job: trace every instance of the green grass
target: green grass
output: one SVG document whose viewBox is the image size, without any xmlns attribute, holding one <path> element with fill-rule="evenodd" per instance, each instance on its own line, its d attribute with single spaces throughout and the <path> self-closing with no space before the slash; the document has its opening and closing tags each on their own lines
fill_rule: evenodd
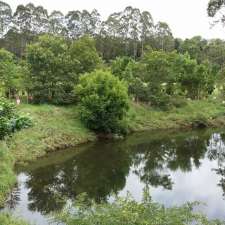
<svg viewBox="0 0 225 225">
<path fill-rule="evenodd" d="M 0 225 L 27 225 L 29 224 L 17 218 L 13 218 L 12 216 L 8 214 L 2 214 L 4 213 L 0 214 Z"/>
<path fill-rule="evenodd" d="M 73 106 L 67 107 L 61 107 L 46 105 L 41 105 L 37 106 L 31 105 L 21 105 L 19 108 L 20 113 L 29 114 L 32 119 L 34 123 L 34 126 L 28 129 L 25 129 L 19 132 L 14 134 L 9 143 L 9 147 L 14 156 L 17 163 L 20 162 L 35 160 L 37 158 L 45 156 L 47 152 L 48 153 L 56 150 L 63 149 L 76 146 L 78 144 L 85 143 L 91 141 L 95 139 L 95 135 L 83 126 L 79 119 L 77 107 Z"/>
<path fill-rule="evenodd" d="M 152 130 L 179 129 L 183 128 L 186 129 L 193 127 L 197 121 L 205 122 L 207 126 L 212 127 L 217 127 L 225 125 L 225 106 L 218 102 L 209 101 L 205 100 L 199 101 L 190 101 L 184 106 L 180 108 L 175 108 L 171 110 L 167 111 L 163 111 L 157 110 L 145 105 L 138 104 L 132 103 L 129 115 L 128 123 L 131 130 L 134 131 Z"/>
<path fill-rule="evenodd" d="M 3 206 L 4 202 L 6 199 L 6 197 L 9 192 L 11 188 L 14 184 L 16 180 L 16 177 L 13 171 L 14 161 L 14 160 L 6 145 L 3 144 L 5 143 L 1 143 L 0 146 L 0 207 Z"/>
</svg>

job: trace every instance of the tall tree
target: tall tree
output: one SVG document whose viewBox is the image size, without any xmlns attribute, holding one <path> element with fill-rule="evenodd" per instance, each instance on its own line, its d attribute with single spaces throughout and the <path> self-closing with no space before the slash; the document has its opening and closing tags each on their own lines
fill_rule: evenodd
<svg viewBox="0 0 225 225">
<path fill-rule="evenodd" d="M 142 11 L 141 18 L 141 41 L 142 47 L 141 51 L 143 55 L 144 47 L 144 46 L 147 40 L 148 39 L 153 36 L 153 33 L 154 23 L 153 19 L 151 15 L 148 11 L 144 11 L 143 13 Z"/>
<path fill-rule="evenodd" d="M 68 46 L 63 38 L 46 35 L 39 37 L 38 42 L 32 44 L 27 47 L 27 61 L 30 68 L 30 74 L 29 80 L 31 81 L 31 85 L 28 90 L 33 96 L 35 102 L 48 102 L 57 104 L 61 104 L 70 103 L 73 99 L 73 94 L 72 90 L 75 83 L 76 75 L 78 68 L 77 66 L 79 62 L 75 59 L 71 58 L 69 51 Z"/>
<path fill-rule="evenodd" d="M 94 10 L 90 13 L 86 10 L 81 11 L 71 11 L 66 15 L 67 27 L 69 36 L 74 39 L 77 39 L 85 35 L 89 35 L 93 36 L 98 32 L 99 28 L 100 20 L 100 16 L 96 9 Z"/>
<path fill-rule="evenodd" d="M 7 4 L 7 3 L 0 1 L 0 37 L 3 37 L 4 33 L 5 35 L 9 29 L 9 26 L 11 22 L 12 18 L 12 11 L 10 5 Z"/>
<path fill-rule="evenodd" d="M 49 33 L 56 35 L 66 35 L 67 31 L 65 22 L 65 18 L 62 12 L 58 11 L 54 11 L 50 14 L 49 19 L 49 30 L 48 28 Z"/>
<path fill-rule="evenodd" d="M 170 28 L 168 24 L 164 22 L 158 22 L 155 27 L 155 38 L 157 49 L 168 51 L 170 51 L 174 49 L 174 40 L 171 29 Z"/>
<path fill-rule="evenodd" d="M 22 33 L 27 33 L 31 31 L 32 27 L 32 14 L 31 9 L 34 10 L 34 5 L 30 4 L 28 5 L 30 6 L 19 5 L 16 10 L 13 16 L 13 27 L 17 32 Z"/>
<path fill-rule="evenodd" d="M 34 9 L 32 5 L 30 10 L 32 15 L 32 27 L 31 32 L 35 34 L 43 34 L 48 32 L 49 23 L 48 16 L 48 11 L 41 6 L 34 7 Z M 29 7 L 29 3 L 27 6 Z"/>
<path fill-rule="evenodd" d="M 217 17 L 216 21 L 214 22 L 220 22 L 224 24 L 225 22 L 225 17 L 224 12 L 223 12 L 219 14 L 223 9 L 225 5 L 225 0 L 210 0 L 208 4 L 207 13 L 208 11 L 208 16 L 211 17 Z"/>
</svg>

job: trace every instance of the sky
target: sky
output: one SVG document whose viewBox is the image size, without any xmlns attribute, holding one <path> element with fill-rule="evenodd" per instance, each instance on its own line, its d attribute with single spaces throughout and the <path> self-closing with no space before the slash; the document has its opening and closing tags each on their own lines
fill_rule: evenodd
<svg viewBox="0 0 225 225">
<path fill-rule="evenodd" d="M 218 38 L 225 39 L 225 28 L 221 25 L 216 25 L 212 29 L 210 23 L 213 22 L 212 19 L 208 18 L 206 10 L 207 8 L 207 4 L 209 0 L 4 0 L 12 6 L 13 12 L 18 4 L 26 4 L 30 2 L 36 5 L 41 5 L 46 8 L 50 12 L 54 10 L 59 10 L 65 14 L 69 11 L 74 10 L 81 10 L 86 9 L 90 11 L 93 9 L 97 9 L 104 19 L 109 15 L 114 12 L 122 11 L 126 6 L 131 6 L 136 7 L 142 10 L 149 11 L 152 15 L 155 22 L 162 21 L 168 23 L 173 32 L 174 36 L 184 39 L 194 37 L 192 36 L 200 35 L 205 38 L 209 39 L 214 38 Z"/>
</svg>

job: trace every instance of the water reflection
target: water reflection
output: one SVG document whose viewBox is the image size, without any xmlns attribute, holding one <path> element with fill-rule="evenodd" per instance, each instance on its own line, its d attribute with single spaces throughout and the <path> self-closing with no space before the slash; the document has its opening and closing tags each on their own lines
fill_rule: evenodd
<svg viewBox="0 0 225 225">
<path fill-rule="evenodd" d="M 21 207 L 21 197 L 23 192 L 27 194 L 28 201 L 26 203 L 27 210 L 33 212 L 38 212 L 44 215 L 56 210 L 62 209 L 69 200 L 74 200 L 78 194 L 85 192 L 92 199 L 96 201 L 107 201 L 112 193 L 119 194 L 126 186 L 129 179 L 134 184 L 153 187 L 158 190 L 157 195 L 165 196 L 159 190 L 166 190 L 171 192 L 182 187 L 177 181 L 180 176 L 189 175 L 195 177 L 196 171 L 200 171 L 201 167 L 210 168 L 208 176 L 216 176 L 214 180 L 220 180 L 214 187 L 215 193 L 219 191 L 215 188 L 221 187 L 225 197 L 225 133 L 213 133 L 209 131 L 201 131 L 201 133 L 197 132 L 174 134 L 161 133 L 159 134 L 140 134 L 128 138 L 124 141 L 116 142 L 104 142 L 89 145 L 77 153 L 58 153 L 42 162 L 38 162 L 22 169 L 20 172 L 27 175 L 22 187 L 21 182 L 10 197 L 8 203 L 8 208 L 14 208 Z M 204 187 L 199 186 L 199 196 Z M 203 179 L 200 172 L 197 179 Z M 211 181 L 205 180 L 205 186 Z M 188 193 L 192 202 L 191 197 L 192 193 Z M 213 162 L 212 168 L 209 162 Z M 179 192 L 176 197 L 179 198 Z M 214 207 L 212 204 L 208 207 Z"/>
</svg>

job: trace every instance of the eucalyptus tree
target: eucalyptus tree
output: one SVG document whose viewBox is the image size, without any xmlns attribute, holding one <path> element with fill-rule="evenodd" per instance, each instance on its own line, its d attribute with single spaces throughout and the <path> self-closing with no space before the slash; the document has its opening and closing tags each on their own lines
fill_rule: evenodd
<svg viewBox="0 0 225 225">
<path fill-rule="evenodd" d="M 95 9 L 91 11 L 90 16 L 91 30 L 91 34 L 94 35 L 94 36 L 99 34 L 101 27 L 101 16 L 99 12 Z"/>
<path fill-rule="evenodd" d="M 162 50 L 166 51 L 170 51 L 174 49 L 174 40 L 172 32 L 168 24 L 164 22 L 158 22 L 155 27 L 155 36 L 156 48 Z"/>
<path fill-rule="evenodd" d="M 141 35 L 141 13 L 139 9 L 130 7 L 127 7 L 124 12 L 124 14 L 126 14 L 128 22 L 129 29 L 128 34 L 129 34 L 129 38 L 132 40 L 133 44 L 133 54 L 134 60 L 137 56 L 138 52 L 138 42 L 140 41 Z"/>
<path fill-rule="evenodd" d="M 102 28 L 104 30 L 104 34 L 108 36 L 110 36 L 114 38 L 118 38 L 118 40 L 122 40 L 122 41 L 124 45 L 125 52 L 127 55 L 131 55 L 135 58 L 137 57 L 138 49 L 138 43 L 139 43 L 141 39 L 145 39 L 147 34 L 150 29 L 149 28 L 152 24 L 152 20 L 150 15 L 146 12 L 141 13 L 139 9 L 128 6 L 123 11 L 114 13 L 109 16 L 107 20 L 103 23 Z"/>
<path fill-rule="evenodd" d="M 73 39 L 79 38 L 82 34 L 81 21 L 81 12 L 77 10 L 78 11 L 72 11 L 68 12 L 67 16 L 66 14 L 66 19 L 68 34 L 69 37 Z"/>
<path fill-rule="evenodd" d="M 34 5 L 30 4 L 28 5 L 30 6 L 18 5 L 15 12 L 13 16 L 13 27 L 17 32 L 22 33 L 27 33 L 31 31 L 32 29 L 32 14 L 31 9 L 34 10 Z"/>
<path fill-rule="evenodd" d="M 32 34 L 31 32 L 32 28 L 32 13 L 34 10 L 34 5 L 30 4 L 25 6 L 23 5 L 18 5 L 16 10 L 14 14 L 13 14 L 11 31 L 9 32 L 10 36 L 9 37 L 14 39 L 12 43 L 14 47 L 15 45 L 16 47 L 16 53 L 18 56 L 22 56 L 24 52 L 25 48 L 27 44 L 31 40 L 33 35 Z"/>
<path fill-rule="evenodd" d="M 67 26 L 68 34 L 70 38 L 75 39 L 79 38 L 85 35 L 89 35 L 93 36 L 97 33 L 98 33 L 100 22 L 100 16 L 96 9 L 95 11 L 94 9 L 90 14 L 87 10 L 83 10 L 82 12 L 77 10 L 78 11 L 70 11 L 66 16 L 66 22 Z"/>
<path fill-rule="evenodd" d="M 16 10 L 16 11 L 13 16 L 13 27 L 20 33 L 29 33 L 35 35 L 42 33 L 46 33 L 47 32 L 48 24 L 48 11 L 41 6 L 34 7 L 36 6 L 31 3 L 30 3 L 26 5 L 19 5 Z"/>
<path fill-rule="evenodd" d="M 109 61 L 117 56 L 122 55 L 120 54 L 124 55 L 126 51 L 126 42 L 124 45 L 124 39 L 122 34 L 121 36 L 121 32 L 120 21 L 122 19 L 120 13 L 113 13 L 108 17 L 106 21 L 101 22 L 100 30 L 98 35 L 97 36 L 96 41 L 97 39 L 96 45 L 98 50 L 102 53 L 102 57 L 107 61 Z"/>
<path fill-rule="evenodd" d="M 141 37 L 140 35 L 141 41 L 141 52 L 143 55 L 144 48 L 145 43 L 146 45 L 147 40 L 153 36 L 154 28 L 154 23 L 152 15 L 148 11 L 144 11 L 143 13 L 142 11 L 141 18 Z"/>
<path fill-rule="evenodd" d="M 61 35 L 65 36 L 67 32 L 66 26 L 65 17 L 63 13 L 59 11 L 53 11 L 49 16 L 49 25 L 48 32 L 51 34 L 57 35 Z"/>
<path fill-rule="evenodd" d="M 107 19 L 107 20 L 102 23 L 101 32 L 101 34 L 115 38 L 120 36 L 120 31 L 121 27 L 120 20 L 122 19 L 121 16 L 121 12 L 116 12 L 118 13 L 114 13 L 110 15 Z"/>
<path fill-rule="evenodd" d="M 224 10 L 225 4 L 225 0 L 210 0 L 208 4 L 207 13 L 208 11 L 208 16 L 214 18 L 216 17 L 216 21 L 214 22 L 222 22 L 220 23 L 225 24 L 225 14 Z"/>
<path fill-rule="evenodd" d="M 43 34 L 48 32 L 49 23 L 48 12 L 46 9 L 41 6 L 33 7 L 33 5 L 31 4 L 28 4 L 27 7 L 29 7 L 29 5 L 31 5 L 31 10 L 30 8 L 31 14 L 31 22 L 32 27 L 31 32 L 35 34 Z"/>
<path fill-rule="evenodd" d="M 11 7 L 7 3 L 0 1 L 0 37 L 3 37 L 5 33 L 6 34 L 9 29 L 9 26 L 12 20 L 12 11 Z"/>
</svg>

